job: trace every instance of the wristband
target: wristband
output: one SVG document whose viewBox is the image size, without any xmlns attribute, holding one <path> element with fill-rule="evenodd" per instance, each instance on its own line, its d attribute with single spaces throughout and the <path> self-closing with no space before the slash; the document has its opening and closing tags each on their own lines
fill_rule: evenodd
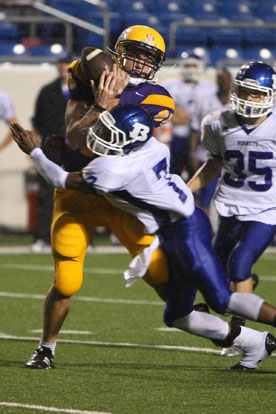
<svg viewBox="0 0 276 414">
<path fill-rule="evenodd" d="M 96 103 L 95 103 L 91 106 L 98 112 L 103 112 L 107 110 Z"/>
</svg>

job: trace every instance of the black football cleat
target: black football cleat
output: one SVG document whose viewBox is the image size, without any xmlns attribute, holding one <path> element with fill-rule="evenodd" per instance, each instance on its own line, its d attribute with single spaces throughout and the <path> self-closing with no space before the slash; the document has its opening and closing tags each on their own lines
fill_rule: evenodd
<svg viewBox="0 0 276 414">
<path fill-rule="evenodd" d="M 249 371 L 257 368 L 259 363 L 272 353 L 276 348 L 276 338 L 272 334 L 265 332 L 260 333 L 260 340 L 251 346 L 244 348 L 244 356 L 239 363 L 229 368 L 231 370 Z"/>
<path fill-rule="evenodd" d="M 37 369 L 47 369 L 56 368 L 52 365 L 53 357 L 52 353 L 49 348 L 41 346 L 39 346 L 31 357 L 27 362 L 26 364 L 26 368 Z"/>
<path fill-rule="evenodd" d="M 246 367 L 244 366 L 239 363 L 229 368 L 229 370 L 233 370 L 246 371 L 254 370 L 256 368 L 252 368 Z"/>
</svg>

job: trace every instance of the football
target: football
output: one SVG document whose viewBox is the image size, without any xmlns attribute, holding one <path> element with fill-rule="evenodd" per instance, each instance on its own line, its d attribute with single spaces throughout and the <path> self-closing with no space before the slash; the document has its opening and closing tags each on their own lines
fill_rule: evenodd
<svg viewBox="0 0 276 414">
<path fill-rule="evenodd" d="M 112 56 L 100 49 L 92 47 L 86 47 L 82 50 L 81 57 L 81 68 L 83 73 L 86 80 L 87 81 L 93 80 L 95 83 L 97 85 L 105 66 L 108 66 L 109 70 L 112 70 L 113 61 Z"/>
</svg>

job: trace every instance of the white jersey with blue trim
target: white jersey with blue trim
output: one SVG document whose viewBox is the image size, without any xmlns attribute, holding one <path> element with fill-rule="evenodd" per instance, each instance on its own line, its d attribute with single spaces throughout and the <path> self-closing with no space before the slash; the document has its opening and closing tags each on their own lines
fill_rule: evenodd
<svg viewBox="0 0 276 414">
<path fill-rule="evenodd" d="M 169 174 L 170 157 L 169 148 L 152 137 L 142 148 L 125 156 L 99 157 L 90 162 L 82 171 L 83 178 L 86 182 L 91 184 L 98 194 L 105 196 L 115 206 L 136 216 L 140 221 L 144 223 L 146 232 L 151 234 L 156 232 L 159 228 L 165 224 L 189 217 L 194 212 L 194 198 L 187 186 L 179 176 Z"/>
<path fill-rule="evenodd" d="M 219 157 L 223 160 L 223 166 L 215 197 L 215 205 L 219 214 L 225 216 L 238 215 L 241 220 L 257 220 L 276 225 L 276 113 L 270 113 L 264 121 L 257 125 L 241 125 L 231 109 L 223 108 L 205 117 L 202 123 L 202 142 L 208 152 L 208 158 Z"/>
<path fill-rule="evenodd" d="M 198 103 L 206 99 L 211 95 L 216 94 L 216 87 L 211 82 L 207 81 L 200 81 L 194 84 L 192 83 L 185 82 L 182 80 L 171 80 L 164 85 L 165 87 L 170 93 L 174 100 L 175 104 L 190 114 L 190 120 L 189 124 L 185 125 L 175 125 L 173 133 L 178 136 L 183 138 L 188 137 L 191 128 L 195 130 L 194 124 L 195 122 L 197 126 L 198 112 Z"/>
</svg>

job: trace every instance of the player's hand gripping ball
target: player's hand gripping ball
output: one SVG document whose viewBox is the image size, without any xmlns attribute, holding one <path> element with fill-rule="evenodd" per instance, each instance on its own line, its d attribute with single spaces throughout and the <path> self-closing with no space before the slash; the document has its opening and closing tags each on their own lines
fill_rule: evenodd
<svg viewBox="0 0 276 414">
<path fill-rule="evenodd" d="M 112 70 L 113 61 L 112 56 L 106 53 L 99 49 L 92 47 L 86 47 L 82 50 L 81 57 L 81 68 L 85 78 L 88 83 L 92 79 L 97 87 L 101 75 L 105 67 L 108 66 L 109 70 Z"/>
</svg>

